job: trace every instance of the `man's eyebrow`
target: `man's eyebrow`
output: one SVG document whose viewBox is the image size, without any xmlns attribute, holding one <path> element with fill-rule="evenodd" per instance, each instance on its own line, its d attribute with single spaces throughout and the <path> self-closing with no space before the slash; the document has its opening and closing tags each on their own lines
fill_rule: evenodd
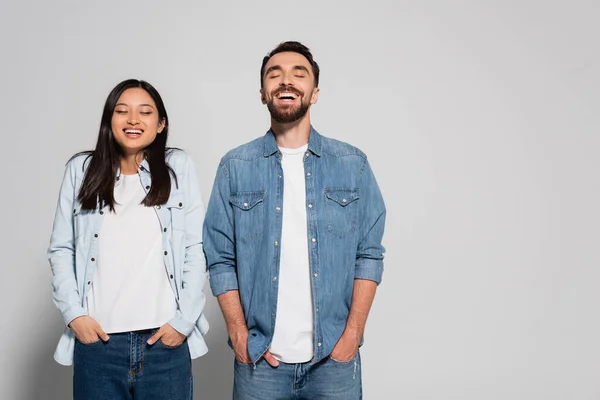
<svg viewBox="0 0 600 400">
<path fill-rule="evenodd" d="M 265 71 L 265 76 L 272 72 L 277 70 L 280 71 L 282 70 L 281 66 L 277 65 L 274 65 L 267 69 L 266 73 Z"/>
<path fill-rule="evenodd" d="M 297 65 L 292 68 L 295 70 L 299 70 L 304 71 L 308 74 L 310 75 L 310 71 L 305 66 L 301 65 Z"/>
</svg>

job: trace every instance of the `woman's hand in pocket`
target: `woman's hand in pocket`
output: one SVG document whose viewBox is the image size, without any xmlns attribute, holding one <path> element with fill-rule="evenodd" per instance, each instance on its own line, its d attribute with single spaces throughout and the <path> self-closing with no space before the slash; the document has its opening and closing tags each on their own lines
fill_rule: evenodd
<svg viewBox="0 0 600 400">
<path fill-rule="evenodd" d="M 175 330 L 170 324 L 166 323 L 146 342 L 150 345 L 154 345 L 153 344 L 160 340 L 165 345 L 169 347 L 176 347 L 182 344 L 186 337 L 186 336 Z"/>
<path fill-rule="evenodd" d="M 104 332 L 102 328 L 98 322 L 91 317 L 86 315 L 87 316 L 81 316 L 76 318 L 70 322 L 69 326 L 74 333 L 76 337 L 80 342 L 89 344 L 95 342 L 99 340 L 105 341 L 105 342 L 109 340 L 109 335 Z"/>
</svg>

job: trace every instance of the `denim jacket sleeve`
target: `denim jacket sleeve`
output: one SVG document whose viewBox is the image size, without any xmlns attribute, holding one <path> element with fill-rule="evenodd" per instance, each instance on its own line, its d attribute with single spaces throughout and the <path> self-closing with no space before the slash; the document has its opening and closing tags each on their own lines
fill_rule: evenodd
<svg viewBox="0 0 600 400">
<path fill-rule="evenodd" d="M 187 336 L 191 334 L 204 309 L 206 298 L 203 289 L 207 279 L 206 264 L 202 249 L 202 229 L 205 209 L 200 190 L 195 165 L 191 157 L 186 156 L 183 165 L 183 173 L 178 182 L 182 187 L 185 194 L 187 203 L 185 219 L 185 253 L 184 264 L 182 268 L 181 283 L 179 290 L 179 306 L 175 316 L 169 323 L 177 331 Z"/>
<path fill-rule="evenodd" d="M 212 292 L 216 296 L 231 290 L 238 290 L 236 268 L 233 209 L 230 203 L 230 189 L 228 172 L 226 162 L 222 162 L 217 171 L 207 211 L 204 227 L 205 242 L 204 247 L 210 274 L 210 283 Z"/>
<path fill-rule="evenodd" d="M 357 250 L 355 269 L 355 279 L 363 279 L 375 281 L 378 285 L 381 281 L 383 272 L 383 261 L 385 249 L 381 244 L 384 231 L 386 212 L 385 205 L 381 193 L 369 164 L 365 158 L 361 179 L 362 180 L 361 189 L 361 197 L 365 200 L 362 204 L 363 208 L 359 226 L 359 240 Z"/>
<path fill-rule="evenodd" d="M 76 196 L 75 189 L 77 170 L 81 167 L 75 158 L 67 164 L 59 195 L 48 252 L 48 258 L 52 272 L 53 301 L 62 314 L 63 320 L 66 325 L 79 316 L 87 315 L 86 310 L 82 307 L 75 272 L 75 249 L 74 210 L 76 206 L 75 201 Z"/>
</svg>

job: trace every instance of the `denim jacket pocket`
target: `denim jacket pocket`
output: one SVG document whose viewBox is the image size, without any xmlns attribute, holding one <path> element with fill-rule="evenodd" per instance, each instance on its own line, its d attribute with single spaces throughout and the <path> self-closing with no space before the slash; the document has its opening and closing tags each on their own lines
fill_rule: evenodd
<svg viewBox="0 0 600 400">
<path fill-rule="evenodd" d="M 172 230 L 185 231 L 186 227 L 185 220 L 185 197 L 183 193 L 178 193 L 171 196 L 168 200 L 165 206 L 169 211 L 171 223 Z"/>
<path fill-rule="evenodd" d="M 236 215 L 236 235 L 239 240 L 245 243 L 255 242 L 262 234 L 262 230 L 264 219 L 264 209 L 263 204 L 265 195 L 265 191 L 246 191 L 230 194 L 230 202 L 234 207 L 234 211 Z"/>
<path fill-rule="evenodd" d="M 326 212 L 327 230 L 337 236 L 341 238 L 355 231 L 357 223 L 359 202 L 359 189 L 353 188 L 325 188 L 326 206 Z"/>
</svg>

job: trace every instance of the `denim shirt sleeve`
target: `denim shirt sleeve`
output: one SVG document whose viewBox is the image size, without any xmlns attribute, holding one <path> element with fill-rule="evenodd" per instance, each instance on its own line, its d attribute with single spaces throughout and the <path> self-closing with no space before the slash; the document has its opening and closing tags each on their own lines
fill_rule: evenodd
<svg viewBox="0 0 600 400">
<path fill-rule="evenodd" d="M 195 165 L 191 157 L 186 156 L 183 167 L 183 173 L 178 182 L 185 194 L 187 203 L 185 219 L 185 255 L 179 294 L 179 306 L 175 316 L 169 323 L 177 331 L 187 336 L 191 334 L 197 321 L 202 313 L 206 302 L 206 297 L 203 291 L 207 278 L 206 264 L 202 249 L 202 229 L 205 209 L 200 190 Z"/>
<path fill-rule="evenodd" d="M 233 209 L 229 201 L 230 195 L 229 177 L 226 163 L 222 162 L 218 169 L 211 194 L 204 226 L 204 233 L 205 237 L 204 248 L 208 264 L 208 268 L 210 275 L 210 283 L 212 292 L 216 296 L 231 290 L 238 290 L 236 268 Z"/>
<path fill-rule="evenodd" d="M 384 231 L 386 212 L 385 205 L 379 188 L 369 164 L 366 159 L 365 161 L 361 178 L 362 182 L 361 187 L 361 197 L 365 200 L 362 204 L 363 209 L 359 227 L 359 241 L 357 249 L 355 268 L 355 279 L 362 279 L 375 281 L 378 285 L 381 281 L 383 272 L 383 261 L 385 249 L 381 244 Z"/>
<path fill-rule="evenodd" d="M 75 274 L 75 248 L 74 227 L 75 191 L 75 184 L 78 164 L 74 158 L 67 165 L 60 190 L 48 252 L 48 258 L 52 272 L 53 301 L 62 314 L 63 320 L 66 326 L 74 319 L 87 313 L 81 304 L 79 292 Z"/>
</svg>

